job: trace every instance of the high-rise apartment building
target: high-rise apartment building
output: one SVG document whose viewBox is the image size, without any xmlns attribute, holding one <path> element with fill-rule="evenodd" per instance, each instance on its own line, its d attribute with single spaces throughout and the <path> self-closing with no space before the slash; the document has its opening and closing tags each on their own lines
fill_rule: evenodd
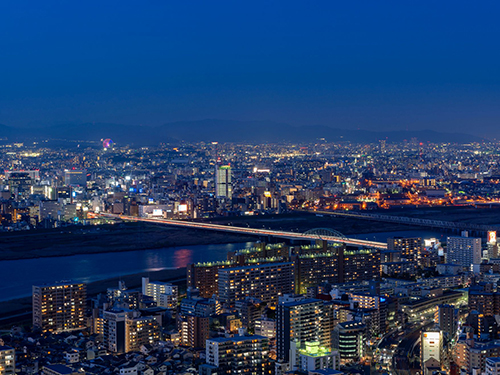
<svg viewBox="0 0 500 375">
<path fill-rule="evenodd" d="M 188 287 L 199 290 L 200 296 L 204 298 L 211 298 L 213 295 L 218 293 L 219 272 L 221 269 L 234 267 L 237 265 L 230 261 L 222 261 L 216 262 L 192 263 L 187 265 L 187 283 Z"/>
<path fill-rule="evenodd" d="M 381 273 L 380 251 L 376 249 L 351 247 L 342 245 L 329 248 L 325 252 L 304 254 L 292 257 L 295 265 L 295 275 L 296 293 L 305 294 L 308 287 L 316 286 L 323 282 L 336 283 L 334 284 L 355 281 L 367 281 L 380 279 Z"/>
<path fill-rule="evenodd" d="M 292 262 L 285 263 L 269 263 L 257 265 L 220 269 L 219 272 L 218 294 L 222 303 L 230 306 L 234 306 L 235 302 L 250 297 L 254 297 L 266 303 L 277 304 L 279 296 L 289 293 L 293 293 L 294 289 L 294 266 Z"/>
<path fill-rule="evenodd" d="M 182 345 L 188 346 L 194 348 L 204 348 L 206 344 L 206 341 L 209 337 L 209 316 L 200 316 L 189 314 L 188 315 L 180 317 L 178 322 Z"/>
<path fill-rule="evenodd" d="M 276 337 L 276 320 L 268 318 L 263 317 L 261 318 L 256 320 L 255 323 L 255 334 L 257 335 L 264 336 L 271 339 Z"/>
<path fill-rule="evenodd" d="M 319 342 L 322 347 L 328 345 L 323 334 L 323 326 L 326 322 L 325 315 L 323 310 L 324 302 L 317 299 L 303 299 L 298 297 L 289 299 L 285 298 L 280 299 L 276 309 L 276 330 L 277 360 L 282 363 L 289 363 L 292 370 L 294 365 L 297 366 L 299 358 L 291 358 L 290 351 L 292 346 L 292 342 L 294 342 L 298 350 L 305 349 L 305 342 Z"/>
<path fill-rule="evenodd" d="M 160 328 L 158 323 L 153 316 L 147 316 L 145 317 L 139 317 L 127 318 L 125 321 L 125 352 L 139 351 L 142 345 L 152 345 L 160 339 Z"/>
<path fill-rule="evenodd" d="M 447 237 L 447 247 L 446 258 L 448 263 L 458 264 L 469 270 L 472 264 L 481 264 L 481 238 L 476 238 L 461 236 L 463 237 Z"/>
<path fill-rule="evenodd" d="M 400 237 L 387 238 L 388 250 L 393 251 L 395 250 L 401 252 L 401 258 L 417 262 L 420 260 L 423 249 L 423 243 L 422 238 L 418 237 L 404 238 Z"/>
<path fill-rule="evenodd" d="M 242 300 L 236 301 L 235 306 L 244 327 L 248 329 L 253 330 L 255 326 L 255 321 L 259 319 L 264 311 L 264 307 L 261 301 L 255 298 L 248 297 Z"/>
<path fill-rule="evenodd" d="M 232 199 L 232 180 L 231 169 L 230 165 L 218 165 L 216 168 L 216 194 L 217 198 L 223 198 Z"/>
<path fill-rule="evenodd" d="M 141 317 L 138 312 L 125 309 L 114 308 L 103 312 L 103 340 L 106 349 L 113 353 L 125 353 L 133 351 L 138 351 L 142 345 L 152 344 L 159 340 L 160 336 L 160 328 L 158 323 L 154 317 L 149 316 Z"/>
<path fill-rule="evenodd" d="M 114 353 L 125 353 L 126 349 L 125 336 L 126 327 L 125 323 L 128 312 L 120 309 L 111 309 L 103 312 L 103 342 L 107 351 Z"/>
<path fill-rule="evenodd" d="M 293 249 L 281 244 L 273 244 L 229 254 L 228 261 L 210 262 L 191 264 L 187 265 L 187 282 L 189 287 L 198 289 L 202 297 L 209 298 L 220 292 L 219 284 L 221 273 L 228 274 L 225 270 L 247 266 L 260 266 L 273 267 L 272 264 L 281 263 L 290 261 L 293 266 L 295 293 L 301 294 L 306 293 L 307 288 L 316 286 L 323 282 L 340 283 L 355 281 L 367 281 L 380 279 L 381 273 L 381 252 L 377 249 L 343 245 L 329 246 L 325 242 L 324 246 L 315 246 L 307 248 Z M 260 283 L 264 280 L 259 277 Z"/>
<path fill-rule="evenodd" d="M 32 300 L 33 306 L 33 325 L 35 329 L 39 329 L 45 332 L 60 332 L 76 330 L 81 330 L 86 328 L 86 319 L 85 315 L 86 309 L 86 284 L 82 283 L 62 283 L 39 286 L 33 286 Z"/>
<path fill-rule="evenodd" d="M 386 296 L 381 296 L 362 293 L 353 293 L 349 295 L 352 307 L 367 310 L 372 310 L 373 312 L 370 327 L 371 325 L 371 333 L 378 335 L 380 334 L 384 334 L 387 328 L 388 303 Z"/>
<path fill-rule="evenodd" d="M 7 346 L 0 346 L 0 375 L 15 375 L 16 371 L 15 370 L 15 349 Z"/>
<path fill-rule="evenodd" d="M 468 297 L 468 305 L 469 311 L 475 310 L 485 315 L 490 316 L 496 315 L 500 314 L 500 293 L 496 292 L 490 292 L 471 290 Z"/>
<path fill-rule="evenodd" d="M 230 338 L 215 338 L 207 340 L 206 345 L 206 365 L 202 365 L 200 369 L 200 374 L 215 373 L 219 375 L 247 374 L 264 375 L 271 373 L 272 367 L 269 356 L 269 351 L 268 338 L 261 336 L 254 335 L 252 336 L 237 336 Z"/>
</svg>

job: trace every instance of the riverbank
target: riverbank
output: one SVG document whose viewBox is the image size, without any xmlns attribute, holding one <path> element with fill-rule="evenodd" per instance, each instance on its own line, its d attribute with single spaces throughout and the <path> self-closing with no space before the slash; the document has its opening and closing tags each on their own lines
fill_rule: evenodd
<svg viewBox="0 0 500 375">
<path fill-rule="evenodd" d="M 0 260 L 13 260 L 65 256 L 69 255 L 132 251 L 172 247 L 249 242 L 257 241 L 258 237 L 204 230 L 131 222 L 112 225 L 90 226 L 78 226 L 63 228 L 17 232 L 0 233 Z M 320 216 L 304 213 L 290 213 L 282 215 L 245 216 L 211 219 L 211 223 L 261 229 L 265 228 L 288 231 L 303 232 L 315 228 L 328 228 L 336 230 L 346 235 L 361 235 L 365 233 L 407 231 L 424 227 L 392 223 L 370 221 L 346 217 Z M 499 224 L 500 209 L 477 209 L 469 207 L 426 207 L 427 208 L 376 211 L 384 214 L 452 221 L 488 224 Z"/>
<path fill-rule="evenodd" d="M 106 293 L 107 289 L 117 287 L 120 280 L 124 281 L 128 289 L 133 289 L 141 287 L 142 281 L 142 277 L 149 277 L 149 280 L 174 282 L 180 286 L 185 288 L 186 278 L 186 268 L 181 268 L 177 269 L 172 269 L 139 273 L 112 278 L 87 284 L 87 293 L 90 298 L 100 293 Z M 31 325 L 32 301 L 31 297 L 25 297 L 6 301 L 0 302 L 0 327 L 4 327 L 8 325 L 30 323 Z"/>
<path fill-rule="evenodd" d="M 114 225 L 110 225 L 60 228 L 48 230 L 40 230 L 6 233 L 0 233 L 0 260 L 13 260 L 65 256 L 69 255 L 132 251 L 173 247 L 247 242 L 256 241 L 255 237 L 217 232 L 164 226 L 141 223 L 121 223 Z"/>
</svg>

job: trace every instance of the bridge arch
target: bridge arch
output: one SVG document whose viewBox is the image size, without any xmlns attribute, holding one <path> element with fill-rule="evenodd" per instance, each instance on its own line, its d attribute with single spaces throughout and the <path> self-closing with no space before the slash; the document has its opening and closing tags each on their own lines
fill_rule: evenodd
<svg viewBox="0 0 500 375">
<path fill-rule="evenodd" d="M 334 237 L 338 237 L 344 239 L 348 239 L 345 235 L 340 232 L 330 228 L 314 228 L 303 233 L 306 235 L 316 235 L 321 238 L 322 237 L 327 236 Z"/>
</svg>

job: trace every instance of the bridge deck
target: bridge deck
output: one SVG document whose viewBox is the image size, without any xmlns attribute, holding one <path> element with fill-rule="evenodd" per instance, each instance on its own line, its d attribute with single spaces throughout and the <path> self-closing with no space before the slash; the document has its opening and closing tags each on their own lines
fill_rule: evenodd
<svg viewBox="0 0 500 375">
<path fill-rule="evenodd" d="M 301 211 L 324 215 L 329 215 L 355 218 L 367 220 L 390 222 L 413 225 L 422 226 L 433 228 L 453 229 L 460 230 L 468 230 L 484 232 L 493 231 L 499 231 L 500 227 L 496 226 L 461 222 L 452 222 L 448 221 L 427 219 L 386 215 L 373 213 L 355 212 L 333 211 L 320 211 L 298 210 Z"/>
<path fill-rule="evenodd" d="M 202 229 L 243 234 L 259 236 L 268 236 L 292 239 L 307 240 L 317 240 L 319 239 L 334 242 L 345 243 L 351 245 L 355 245 L 383 249 L 387 249 L 387 244 L 380 242 L 330 236 L 319 236 L 315 234 L 298 233 L 265 229 L 246 228 L 214 224 L 194 222 L 189 221 L 164 219 L 144 218 L 131 216 L 103 213 L 95 214 L 93 216 L 112 219 L 119 219 L 128 221 L 147 222 L 159 224 L 186 227 L 196 229 Z"/>
</svg>

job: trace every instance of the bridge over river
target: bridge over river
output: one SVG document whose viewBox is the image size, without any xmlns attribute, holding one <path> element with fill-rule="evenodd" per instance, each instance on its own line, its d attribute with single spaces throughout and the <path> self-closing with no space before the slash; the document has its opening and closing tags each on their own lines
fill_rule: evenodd
<svg viewBox="0 0 500 375">
<path fill-rule="evenodd" d="M 306 232 L 307 233 L 290 232 L 277 230 L 249 228 L 227 225 L 214 224 L 182 220 L 175 220 L 151 218 L 145 218 L 132 216 L 103 213 L 91 213 L 89 217 L 98 217 L 117 220 L 144 222 L 197 229 L 213 230 L 214 231 L 236 233 L 248 235 L 252 235 L 266 237 L 274 237 L 299 240 L 317 240 L 319 239 L 331 242 L 338 242 L 353 245 L 368 247 L 372 248 L 387 249 L 387 243 L 350 238 L 338 235 L 328 235 L 328 233 Z"/>
</svg>

